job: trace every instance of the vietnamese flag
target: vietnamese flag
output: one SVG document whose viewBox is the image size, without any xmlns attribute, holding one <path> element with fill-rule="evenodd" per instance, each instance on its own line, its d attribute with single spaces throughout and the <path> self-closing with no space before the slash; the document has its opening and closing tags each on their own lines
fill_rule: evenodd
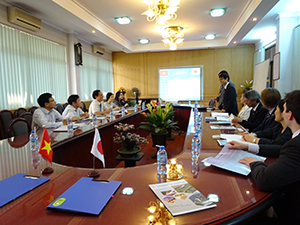
<svg viewBox="0 0 300 225">
<path fill-rule="evenodd" d="M 52 164 L 52 159 L 53 151 L 51 147 L 51 144 L 49 136 L 47 131 L 44 127 L 43 129 L 43 136 L 41 142 L 40 148 L 39 149 L 39 153 Z"/>
</svg>

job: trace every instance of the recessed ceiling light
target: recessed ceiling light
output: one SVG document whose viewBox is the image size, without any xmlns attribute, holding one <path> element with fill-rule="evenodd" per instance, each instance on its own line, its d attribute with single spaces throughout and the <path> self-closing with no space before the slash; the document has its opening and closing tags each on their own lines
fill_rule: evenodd
<svg viewBox="0 0 300 225">
<path fill-rule="evenodd" d="M 116 17 L 115 19 L 118 23 L 122 25 L 131 23 L 131 20 L 126 16 L 124 17 Z"/>
<path fill-rule="evenodd" d="M 218 17 L 223 16 L 225 12 L 225 8 L 218 8 L 214 9 L 211 9 L 210 14 L 212 17 Z"/>
<path fill-rule="evenodd" d="M 233 44 L 236 44 L 237 42 L 238 41 L 233 41 Z"/>
<path fill-rule="evenodd" d="M 215 34 L 207 34 L 209 35 L 205 35 L 205 39 L 210 40 L 214 39 L 216 36 Z"/>
<path fill-rule="evenodd" d="M 257 18 L 255 17 L 251 20 L 253 21 L 257 21 Z"/>
<path fill-rule="evenodd" d="M 142 44 L 146 44 L 150 42 L 148 39 L 139 39 L 138 41 Z"/>
<path fill-rule="evenodd" d="M 92 33 L 96 33 L 96 31 L 94 30 L 92 30 Z"/>
</svg>

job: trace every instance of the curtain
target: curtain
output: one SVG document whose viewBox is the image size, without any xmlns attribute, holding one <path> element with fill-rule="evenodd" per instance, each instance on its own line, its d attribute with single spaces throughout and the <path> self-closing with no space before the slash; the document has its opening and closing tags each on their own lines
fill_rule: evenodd
<svg viewBox="0 0 300 225">
<path fill-rule="evenodd" d="M 37 100 L 38 97 L 41 93 L 48 92 L 52 93 L 57 102 L 66 102 L 67 96 L 67 75 L 66 70 L 67 66 L 66 57 L 66 47 L 13 28 L 0 24 L 0 75 L 1 79 L 0 88 L 0 109 L 12 109 L 22 107 L 30 107 L 34 105 L 38 105 Z"/>
<path fill-rule="evenodd" d="M 293 89 L 300 89 L 300 62 L 300 25 L 299 25 L 293 29 L 293 40 L 294 44 L 293 53 Z"/>
<path fill-rule="evenodd" d="M 113 92 L 113 79 L 112 66 L 112 62 L 91 55 L 83 52 L 83 65 L 80 69 L 79 78 L 80 76 L 80 94 L 81 100 L 92 100 L 92 92 L 97 89 L 101 90 L 104 94 L 104 99 L 107 92 Z"/>
</svg>

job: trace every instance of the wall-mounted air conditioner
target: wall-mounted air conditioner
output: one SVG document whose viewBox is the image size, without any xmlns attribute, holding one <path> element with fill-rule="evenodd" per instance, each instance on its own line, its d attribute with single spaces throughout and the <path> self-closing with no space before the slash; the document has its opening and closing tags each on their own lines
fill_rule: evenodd
<svg viewBox="0 0 300 225">
<path fill-rule="evenodd" d="M 92 45 L 92 52 L 96 54 L 104 55 L 105 51 L 106 50 L 96 45 Z"/>
<path fill-rule="evenodd" d="M 7 12 L 8 17 L 8 21 L 12 23 L 20 26 L 34 31 L 38 31 L 42 28 L 42 24 L 40 19 L 33 16 L 15 7 L 8 7 L 8 14 Z"/>
</svg>

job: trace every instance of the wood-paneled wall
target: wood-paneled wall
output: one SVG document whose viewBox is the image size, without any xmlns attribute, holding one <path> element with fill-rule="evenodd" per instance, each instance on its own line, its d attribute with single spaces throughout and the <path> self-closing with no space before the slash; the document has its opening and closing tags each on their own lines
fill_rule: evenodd
<svg viewBox="0 0 300 225">
<path fill-rule="evenodd" d="M 204 65 L 204 101 L 200 104 L 207 104 L 210 99 L 218 95 L 220 84 L 217 75 L 219 71 L 226 70 L 230 73 L 230 78 L 235 84 L 238 95 L 239 97 L 243 90 L 240 86 L 244 80 L 251 80 L 253 76 L 253 59 L 255 49 L 254 45 L 239 45 L 232 48 L 203 49 L 199 50 L 170 51 L 164 52 L 156 52 L 134 53 L 127 54 L 122 52 L 117 52 L 113 53 L 113 67 L 114 89 L 115 90 L 122 86 L 127 90 L 126 98 L 130 98 L 130 93 L 129 92 L 132 87 L 138 87 L 141 91 L 141 98 L 158 98 L 158 68 L 200 65 Z"/>
</svg>

